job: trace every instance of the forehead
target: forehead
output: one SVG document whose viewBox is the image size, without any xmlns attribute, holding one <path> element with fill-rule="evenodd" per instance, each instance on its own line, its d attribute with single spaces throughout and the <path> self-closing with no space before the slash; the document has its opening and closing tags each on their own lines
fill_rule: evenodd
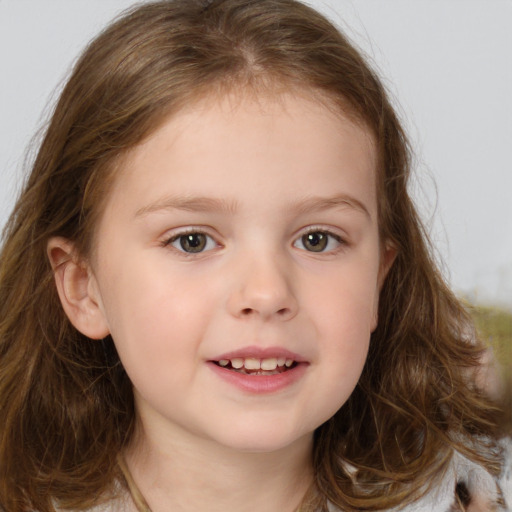
<svg viewBox="0 0 512 512">
<path fill-rule="evenodd" d="M 159 193 L 172 194 L 175 187 L 181 194 L 202 196 L 224 194 L 234 200 L 242 200 L 244 182 L 260 189 L 260 201 L 270 200 L 277 195 L 284 201 L 288 195 L 327 195 L 338 177 L 344 176 L 344 185 L 361 193 L 374 209 L 376 158 L 375 146 L 370 130 L 327 101 L 310 94 L 280 92 L 275 94 L 227 94 L 220 97 L 204 97 L 167 118 L 144 142 L 131 149 L 122 157 L 109 203 L 122 193 L 131 193 L 140 201 L 153 199 Z M 266 186 L 265 180 L 273 182 L 270 188 Z M 251 198 L 259 196 L 246 194 Z"/>
</svg>

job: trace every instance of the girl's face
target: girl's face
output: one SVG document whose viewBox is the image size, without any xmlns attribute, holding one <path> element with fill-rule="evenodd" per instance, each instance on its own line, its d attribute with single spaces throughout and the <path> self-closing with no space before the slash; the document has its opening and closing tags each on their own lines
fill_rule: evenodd
<svg viewBox="0 0 512 512">
<path fill-rule="evenodd" d="M 278 97 L 240 98 L 226 97 L 221 101 L 205 100 L 171 117 L 147 141 L 127 154 L 98 227 L 90 290 L 134 387 L 137 412 L 147 435 L 199 439 L 243 451 L 272 451 L 311 439 L 312 432 L 343 405 L 355 387 L 366 359 L 371 331 L 376 327 L 379 290 L 392 255 L 390 250 L 380 250 L 375 179 L 376 155 L 369 132 L 310 98 L 286 95 Z"/>
</svg>

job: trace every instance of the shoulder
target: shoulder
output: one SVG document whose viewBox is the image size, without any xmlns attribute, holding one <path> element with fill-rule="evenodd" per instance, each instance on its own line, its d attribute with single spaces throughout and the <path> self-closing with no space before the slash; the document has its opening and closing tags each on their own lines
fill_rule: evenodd
<svg viewBox="0 0 512 512">
<path fill-rule="evenodd" d="M 448 512 L 459 510 L 458 499 L 464 502 L 466 512 L 512 512 L 512 439 L 508 438 L 500 441 L 499 445 L 503 455 L 503 468 L 498 480 L 494 477 L 482 466 L 468 459 L 459 453 L 455 453 L 449 468 L 439 485 L 431 489 L 418 501 L 402 509 L 403 512 Z"/>
<path fill-rule="evenodd" d="M 133 506 L 131 500 L 121 498 L 117 498 L 91 508 L 82 512 L 136 512 L 136 510 Z"/>
<path fill-rule="evenodd" d="M 499 445 L 503 454 L 503 468 L 498 480 L 494 477 L 482 466 L 468 459 L 459 453 L 455 454 L 448 470 L 441 483 L 427 492 L 420 500 L 402 509 L 403 512 L 450 512 L 461 509 L 458 505 L 458 499 L 464 502 L 466 512 L 512 512 L 512 439 L 508 438 L 501 441 Z"/>
<path fill-rule="evenodd" d="M 504 465 L 502 473 L 499 482 L 500 488 L 502 492 L 505 503 L 508 508 L 505 508 L 505 510 L 512 510 L 512 438 L 507 438 L 500 443 L 502 447 L 504 456 Z"/>
<path fill-rule="evenodd" d="M 457 491 L 465 503 L 464 511 L 471 512 L 512 512 L 512 438 L 507 438 L 500 441 L 500 445 L 503 455 L 503 468 L 498 480 L 494 477 L 482 466 L 466 458 L 459 453 L 455 454 L 446 473 L 438 484 L 428 489 L 423 496 L 416 501 L 404 507 L 399 507 L 386 512 L 454 512 L 461 509 L 458 504 Z M 329 504 L 329 512 L 341 512 L 341 511 Z"/>
<path fill-rule="evenodd" d="M 129 492 L 119 485 L 117 485 L 116 488 L 115 497 L 93 507 L 80 511 L 81 512 L 137 512 L 137 509 L 134 504 Z M 57 508 L 57 512 L 79 512 L 74 510 L 70 511 L 66 509 L 61 509 Z"/>
</svg>

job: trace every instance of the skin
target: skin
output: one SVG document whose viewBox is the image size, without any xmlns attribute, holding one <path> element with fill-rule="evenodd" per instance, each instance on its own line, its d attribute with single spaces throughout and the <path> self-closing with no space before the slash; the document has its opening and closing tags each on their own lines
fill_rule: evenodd
<svg viewBox="0 0 512 512">
<path fill-rule="evenodd" d="M 379 239 L 375 178 L 376 158 L 371 135 L 362 127 L 307 96 L 283 94 L 278 96 L 207 98 L 169 118 L 150 138 L 127 154 L 98 227 L 94 254 L 87 265 L 76 259 L 71 242 L 53 238 L 48 249 L 64 309 L 76 327 L 92 339 L 111 334 L 133 386 L 138 420 L 137 434 L 125 457 L 135 479 L 153 511 L 226 510 L 294 511 L 311 481 L 312 433 L 344 404 L 356 385 L 365 362 L 371 333 L 377 325 L 378 294 L 395 252 Z M 248 347 L 287 349 L 300 357 L 304 371 L 292 383 L 272 392 L 250 392 L 221 379 L 210 363 L 221 355 Z M 204 233 L 205 250 L 190 254 L 182 249 L 183 234 Z M 318 253 L 308 244 L 307 233 L 325 236 L 328 244 Z"/>
</svg>

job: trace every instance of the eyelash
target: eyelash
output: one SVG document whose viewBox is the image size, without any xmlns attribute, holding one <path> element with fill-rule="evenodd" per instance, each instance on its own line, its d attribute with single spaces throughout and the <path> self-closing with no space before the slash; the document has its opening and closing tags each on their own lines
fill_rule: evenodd
<svg viewBox="0 0 512 512">
<path fill-rule="evenodd" d="M 186 257 L 192 257 L 213 249 L 213 248 L 218 246 L 218 243 L 207 233 L 200 229 L 191 228 L 180 232 L 163 241 L 162 246 L 167 247 L 171 246 L 182 255 Z M 182 246 L 185 242 L 185 237 L 189 236 L 189 242 L 191 242 L 190 238 L 197 235 L 206 237 L 204 246 L 197 251 L 188 251 Z M 175 247 L 174 243 L 178 242 L 181 247 Z M 213 241 L 214 247 L 209 247 L 212 243 Z"/>
<path fill-rule="evenodd" d="M 348 245 L 346 241 L 339 235 L 327 229 L 316 227 L 311 227 L 306 230 L 302 235 L 295 240 L 293 246 L 299 248 L 296 244 L 301 243 L 303 247 L 302 249 L 314 254 L 335 253 L 339 251 L 343 247 Z M 326 245 L 319 251 L 309 250 L 304 247 L 304 242 L 307 237 L 313 235 L 317 235 L 319 234 L 326 237 L 325 240 Z M 325 248 L 332 244 L 333 239 L 337 245 L 336 247 L 325 250 Z"/>
<path fill-rule="evenodd" d="M 163 247 L 172 247 L 183 256 L 188 257 L 192 257 L 210 251 L 214 248 L 219 246 L 212 236 L 200 229 L 191 228 L 175 234 L 161 243 Z M 328 230 L 316 227 L 311 227 L 294 240 L 293 247 L 312 253 L 316 253 L 320 254 L 327 253 L 335 253 L 348 243 L 340 236 Z M 193 250 L 187 251 L 183 245 L 187 243 L 185 237 L 189 236 L 189 243 L 192 242 L 191 235 L 198 236 L 205 236 L 204 246 L 199 246 L 199 250 L 195 251 Z M 315 239 L 311 238 L 308 242 L 315 242 L 320 243 L 320 250 L 316 251 L 307 249 L 304 244 L 311 235 L 321 235 Z M 333 248 L 328 247 L 333 244 L 333 239 L 337 245 Z M 179 243 L 180 247 L 176 247 L 174 243 Z M 300 248 L 298 244 L 303 245 Z M 195 247 L 192 244 L 191 248 Z"/>
</svg>

